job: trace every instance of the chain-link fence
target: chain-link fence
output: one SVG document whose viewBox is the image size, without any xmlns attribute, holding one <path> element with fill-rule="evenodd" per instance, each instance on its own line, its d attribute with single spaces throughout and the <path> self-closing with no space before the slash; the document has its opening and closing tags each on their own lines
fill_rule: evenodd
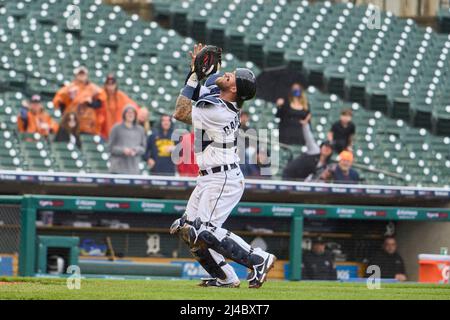
<svg viewBox="0 0 450 320">
<path fill-rule="evenodd" d="M 439 253 L 440 247 L 445 246 L 445 233 L 450 227 L 450 222 L 439 223 L 402 221 L 312 218 L 305 218 L 303 224 L 302 253 L 302 278 L 306 280 L 348 280 L 367 277 L 366 267 L 374 264 L 380 266 L 383 278 L 418 279 L 418 255 L 422 253 Z M 39 211 L 37 219 L 37 235 L 74 236 L 80 239 L 81 261 L 87 259 L 114 260 L 124 260 L 134 262 L 170 262 L 189 261 L 192 257 L 186 244 L 177 237 L 169 234 L 169 227 L 177 215 L 107 212 Z M 271 275 L 280 279 L 289 279 L 291 223 L 291 217 L 263 217 L 231 216 L 224 226 L 239 235 L 254 247 L 260 247 L 276 255 L 278 259 L 277 267 Z M 420 244 L 419 234 L 424 227 L 427 231 L 427 236 L 441 234 L 435 242 L 431 240 Z"/>
<path fill-rule="evenodd" d="M 17 274 L 18 258 L 20 243 L 20 233 L 21 229 L 20 218 L 20 206 L 12 204 L 0 204 L 0 276 L 9 276 Z"/>
</svg>

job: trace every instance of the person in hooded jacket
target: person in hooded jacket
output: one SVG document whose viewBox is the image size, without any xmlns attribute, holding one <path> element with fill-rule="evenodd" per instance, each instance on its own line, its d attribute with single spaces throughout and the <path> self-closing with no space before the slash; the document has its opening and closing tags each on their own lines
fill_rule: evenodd
<svg viewBox="0 0 450 320">
<path fill-rule="evenodd" d="M 137 111 L 132 105 L 125 107 L 123 114 L 123 122 L 115 125 L 110 132 L 109 144 L 109 148 L 111 156 L 110 161 L 110 172 L 116 174 L 140 174 L 139 164 L 145 152 L 146 142 L 146 135 L 143 127 L 137 124 Z"/>
<path fill-rule="evenodd" d="M 171 156 L 172 152 L 175 148 L 175 142 L 172 138 L 173 131 L 171 117 L 167 115 L 162 115 L 160 119 L 160 123 L 159 127 L 154 129 L 148 139 L 146 152 L 144 157 L 152 174 L 171 175 L 175 175 L 176 168 Z"/>
</svg>

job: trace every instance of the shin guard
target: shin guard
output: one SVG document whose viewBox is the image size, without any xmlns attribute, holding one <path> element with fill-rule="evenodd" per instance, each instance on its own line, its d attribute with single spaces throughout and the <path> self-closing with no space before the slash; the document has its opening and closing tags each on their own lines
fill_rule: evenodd
<svg viewBox="0 0 450 320">
<path fill-rule="evenodd" d="M 233 233 L 225 229 L 212 226 L 206 226 L 202 224 L 198 229 L 191 228 L 190 233 L 190 240 L 196 243 L 204 244 L 225 257 L 234 261 L 251 269 L 256 265 L 262 264 L 267 254 L 260 249 L 254 249 L 241 238 Z"/>
</svg>

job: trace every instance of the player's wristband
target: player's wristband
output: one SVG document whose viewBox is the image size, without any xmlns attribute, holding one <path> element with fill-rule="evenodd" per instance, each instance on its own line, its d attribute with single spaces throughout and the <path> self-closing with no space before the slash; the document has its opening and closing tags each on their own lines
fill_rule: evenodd
<svg viewBox="0 0 450 320">
<path fill-rule="evenodd" d="M 186 85 L 181 91 L 181 95 L 182 95 L 191 100 L 193 100 L 194 95 L 195 91 L 195 89 L 197 88 Z"/>
<path fill-rule="evenodd" d="M 193 100 L 196 94 L 196 92 L 199 87 L 199 82 L 196 74 L 195 73 L 191 73 L 186 82 L 186 84 L 184 88 L 182 89 L 181 94 L 182 95 L 192 100 Z"/>
</svg>

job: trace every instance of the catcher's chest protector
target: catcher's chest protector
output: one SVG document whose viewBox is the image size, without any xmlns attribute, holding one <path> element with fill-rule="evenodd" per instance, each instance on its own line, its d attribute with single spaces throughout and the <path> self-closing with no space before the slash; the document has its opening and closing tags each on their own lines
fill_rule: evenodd
<svg viewBox="0 0 450 320">
<path fill-rule="evenodd" d="M 227 102 L 217 97 L 219 95 L 209 95 L 200 99 L 192 109 L 192 119 L 195 135 L 194 150 L 196 154 L 196 159 L 200 169 L 204 170 L 210 168 L 233 163 L 239 163 L 239 158 L 235 146 L 239 130 L 240 124 L 239 116 L 240 112 L 235 103 Z"/>
</svg>

